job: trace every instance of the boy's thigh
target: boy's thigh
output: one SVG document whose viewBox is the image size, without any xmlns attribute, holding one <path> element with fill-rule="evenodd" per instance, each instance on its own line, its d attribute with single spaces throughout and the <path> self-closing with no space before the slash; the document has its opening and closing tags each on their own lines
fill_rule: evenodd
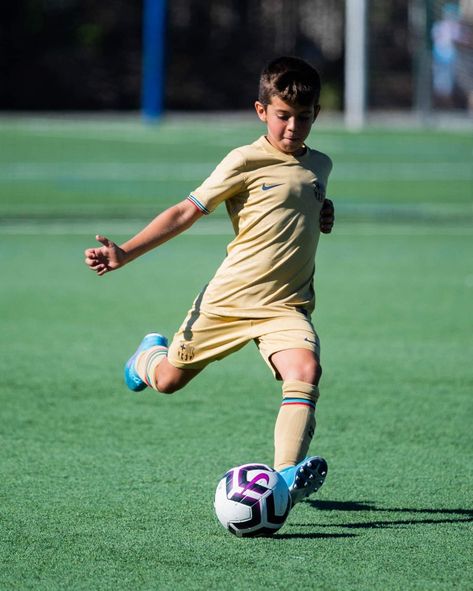
<svg viewBox="0 0 473 591">
<path fill-rule="evenodd" d="M 247 343 L 253 339 L 251 331 L 251 321 L 226 317 L 205 314 L 199 311 L 191 310 L 170 344 L 168 354 L 168 360 L 175 368 L 201 370 L 214 360 L 219 360 L 240 349 Z"/>
<path fill-rule="evenodd" d="M 294 317 L 285 317 L 272 319 L 262 322 L 259 328 L 259 335 L 254 339 L 263 358 L 271 370 L 276 379 L 281 380 L 282 378 L 272 359 L 274 355 L 286 351 L 294 350 L 307 351 L 307 355 L 303 353 L 299 355 L 293 355 L 292 358 L 302 363 L 312 358 L 316 366 L 320 365 L 320 340 L 311 321 L 302 314 L 294 314 Z M 284 356 L 278 355 L 281 359 Z"/>
</svg>

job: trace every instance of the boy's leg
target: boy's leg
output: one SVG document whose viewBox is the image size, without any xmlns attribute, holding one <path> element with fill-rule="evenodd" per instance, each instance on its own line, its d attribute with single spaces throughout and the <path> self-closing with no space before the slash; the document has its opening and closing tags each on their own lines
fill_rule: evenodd
<svg viewBox="0 0 473 591">
<path fill-rule="evenodd" d="M 140 391 L 148 386 L 162 393 L 170 394 L 182 388 L 211 362 L 220 359 L 244 346 L 252 337 L 248 332 L 251 327 L 251 321 L 215 316 L 210 318 L 193 307 L 168 347 L 167 339 L 158 333 L 151 333 L 145 336 L 138 348 L 125 366 L 125 381 L 131 390 Z"/>
<path fill-rule="evenodd" d="M 275 427 L 275 469 L 279 470 L 295 465 L 305 458 L 315 431 L 315 408 L 319 395 L 318 384 L 321 374 L 321 368 L 316 356 L 310 349 L 291 349 L 274 353 L 271 357 L 271 361 L 283 381 L 283 398 Z"/>
<path fill-rule="evenodd" d="M 283 399 L 277 419 L 274 432 L 275 454 L 274 466 L 284 478 L 290 490 L 293 504 L 297 503 L 319 489 L 324 482 L 328 470 L 326 461 L 318 456 L 306 457 L 315 429 L 315 408 L 319 395 L 318 384 L 321 374 L 321 368 L 317 357 L 313 351 L 306 349 L 288 349 L 271 355 L 271 362 L 283 381 Z"/>
<path fill-rule="evenodd" d="M 140 354 L 136 362 L 136 369 L 138 374 L 146 384 L 161 393 L 170 394 L 179 390 L 189 383 L 202 369 L 184 369 L 175 367 L 167 360 L 167 347 L 165 352 L 160 347 L 153 347 Z"/>
<path fill-rule="evenodd" d="M 148 386 L 162 393 L 170 394 L 182 388 L 202 370 L 198 369 L 183 369 L 174 367 L 167 359 L 168 347 L 166 338 L 157 333 L 150 333 L 144 337 L 135 353 L 128 361 L 125 367 L 125 380 L 129 388 L 135 391 L 141 391 Z"/>
<path fill-rule="evenodd" d="M 168 360 L 167 358 L 164 358 L 160 364 L 156 368 L 154 374 L 154 383 L 153 388 L 162 393 L 171 394 L 181 389 L 185 386 L 197 375 L 203 370 L 201 369 L 183 369 L 174 367 Z"/>
</svg>

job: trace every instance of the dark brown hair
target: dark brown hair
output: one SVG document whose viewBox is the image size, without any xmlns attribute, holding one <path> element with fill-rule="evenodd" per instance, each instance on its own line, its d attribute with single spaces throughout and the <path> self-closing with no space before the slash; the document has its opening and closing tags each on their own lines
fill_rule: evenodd
<svg viewBox="0 0 473 591">
<path fill-rule="evenodd" d="M 271 98 L 276 96 L 288 103 L 292 105 L 317 105 L 319 100 L 321 84 L 319 74 L 316 69 L 302 59 L 295 57 L 284 56 L 271 61 L 263 70 L 260 77 L 259 92 L 258 100 L 266 106 L 271 102 Z"/>
</svg>

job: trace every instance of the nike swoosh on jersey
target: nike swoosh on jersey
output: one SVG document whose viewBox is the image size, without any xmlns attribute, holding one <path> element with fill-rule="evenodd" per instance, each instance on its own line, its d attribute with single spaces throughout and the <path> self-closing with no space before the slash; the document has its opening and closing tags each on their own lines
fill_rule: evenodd
<svg viewBox="0 0 473 591">
<path fill-rule="evenodd" d="M 281 184 L 277 184 L 267 185 L 264 183 L 263 183 L 262 187 L 261 187 L 263 191 L 266 191 L 271 189 L 282 185 L 282 182 Z"/>
</svg>

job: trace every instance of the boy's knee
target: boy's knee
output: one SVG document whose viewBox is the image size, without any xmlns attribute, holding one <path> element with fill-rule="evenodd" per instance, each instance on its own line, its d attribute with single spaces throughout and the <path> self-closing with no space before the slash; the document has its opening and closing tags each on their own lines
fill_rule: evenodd
<svg viewBox="0 0 473 591">
<path fill-rule="evenodd" d="M 312 361 L 304 364 L 300 369 L 300 374 L 298 379 L 309 384 L 313 384 L 314 386 L 318 386 L 322 375 L 322 367 L 315 359 Z"/>
<path fill-rule="evenodd" d="M 156 382 L 157 389 L 160 393 L 167 394 L 172 394 L 179 390 L 182 387 L 174 381 L 167 379 L 159 379 L 159 376 Z"/>
<path fill-rule="evenodd" d="M 167 394 L 172 394 L 185 387 L 188 382 L 200 372 L 200 370 L 184 370 L 176 368 L 166 361 L 156 368 L 155 381 L 156 388 L 160 393 Z"/>
<path fill-rule="evenodd" d="M 304 382 L 311 385 L 318 386 L 322 374 L 322 370 L 318 358 L 312 351 L 305 349 L 297 349 L 295 350 L 283 351 L 271 357 L 272 362 L 282 380 L 296 380 Z"/>
</svg>

